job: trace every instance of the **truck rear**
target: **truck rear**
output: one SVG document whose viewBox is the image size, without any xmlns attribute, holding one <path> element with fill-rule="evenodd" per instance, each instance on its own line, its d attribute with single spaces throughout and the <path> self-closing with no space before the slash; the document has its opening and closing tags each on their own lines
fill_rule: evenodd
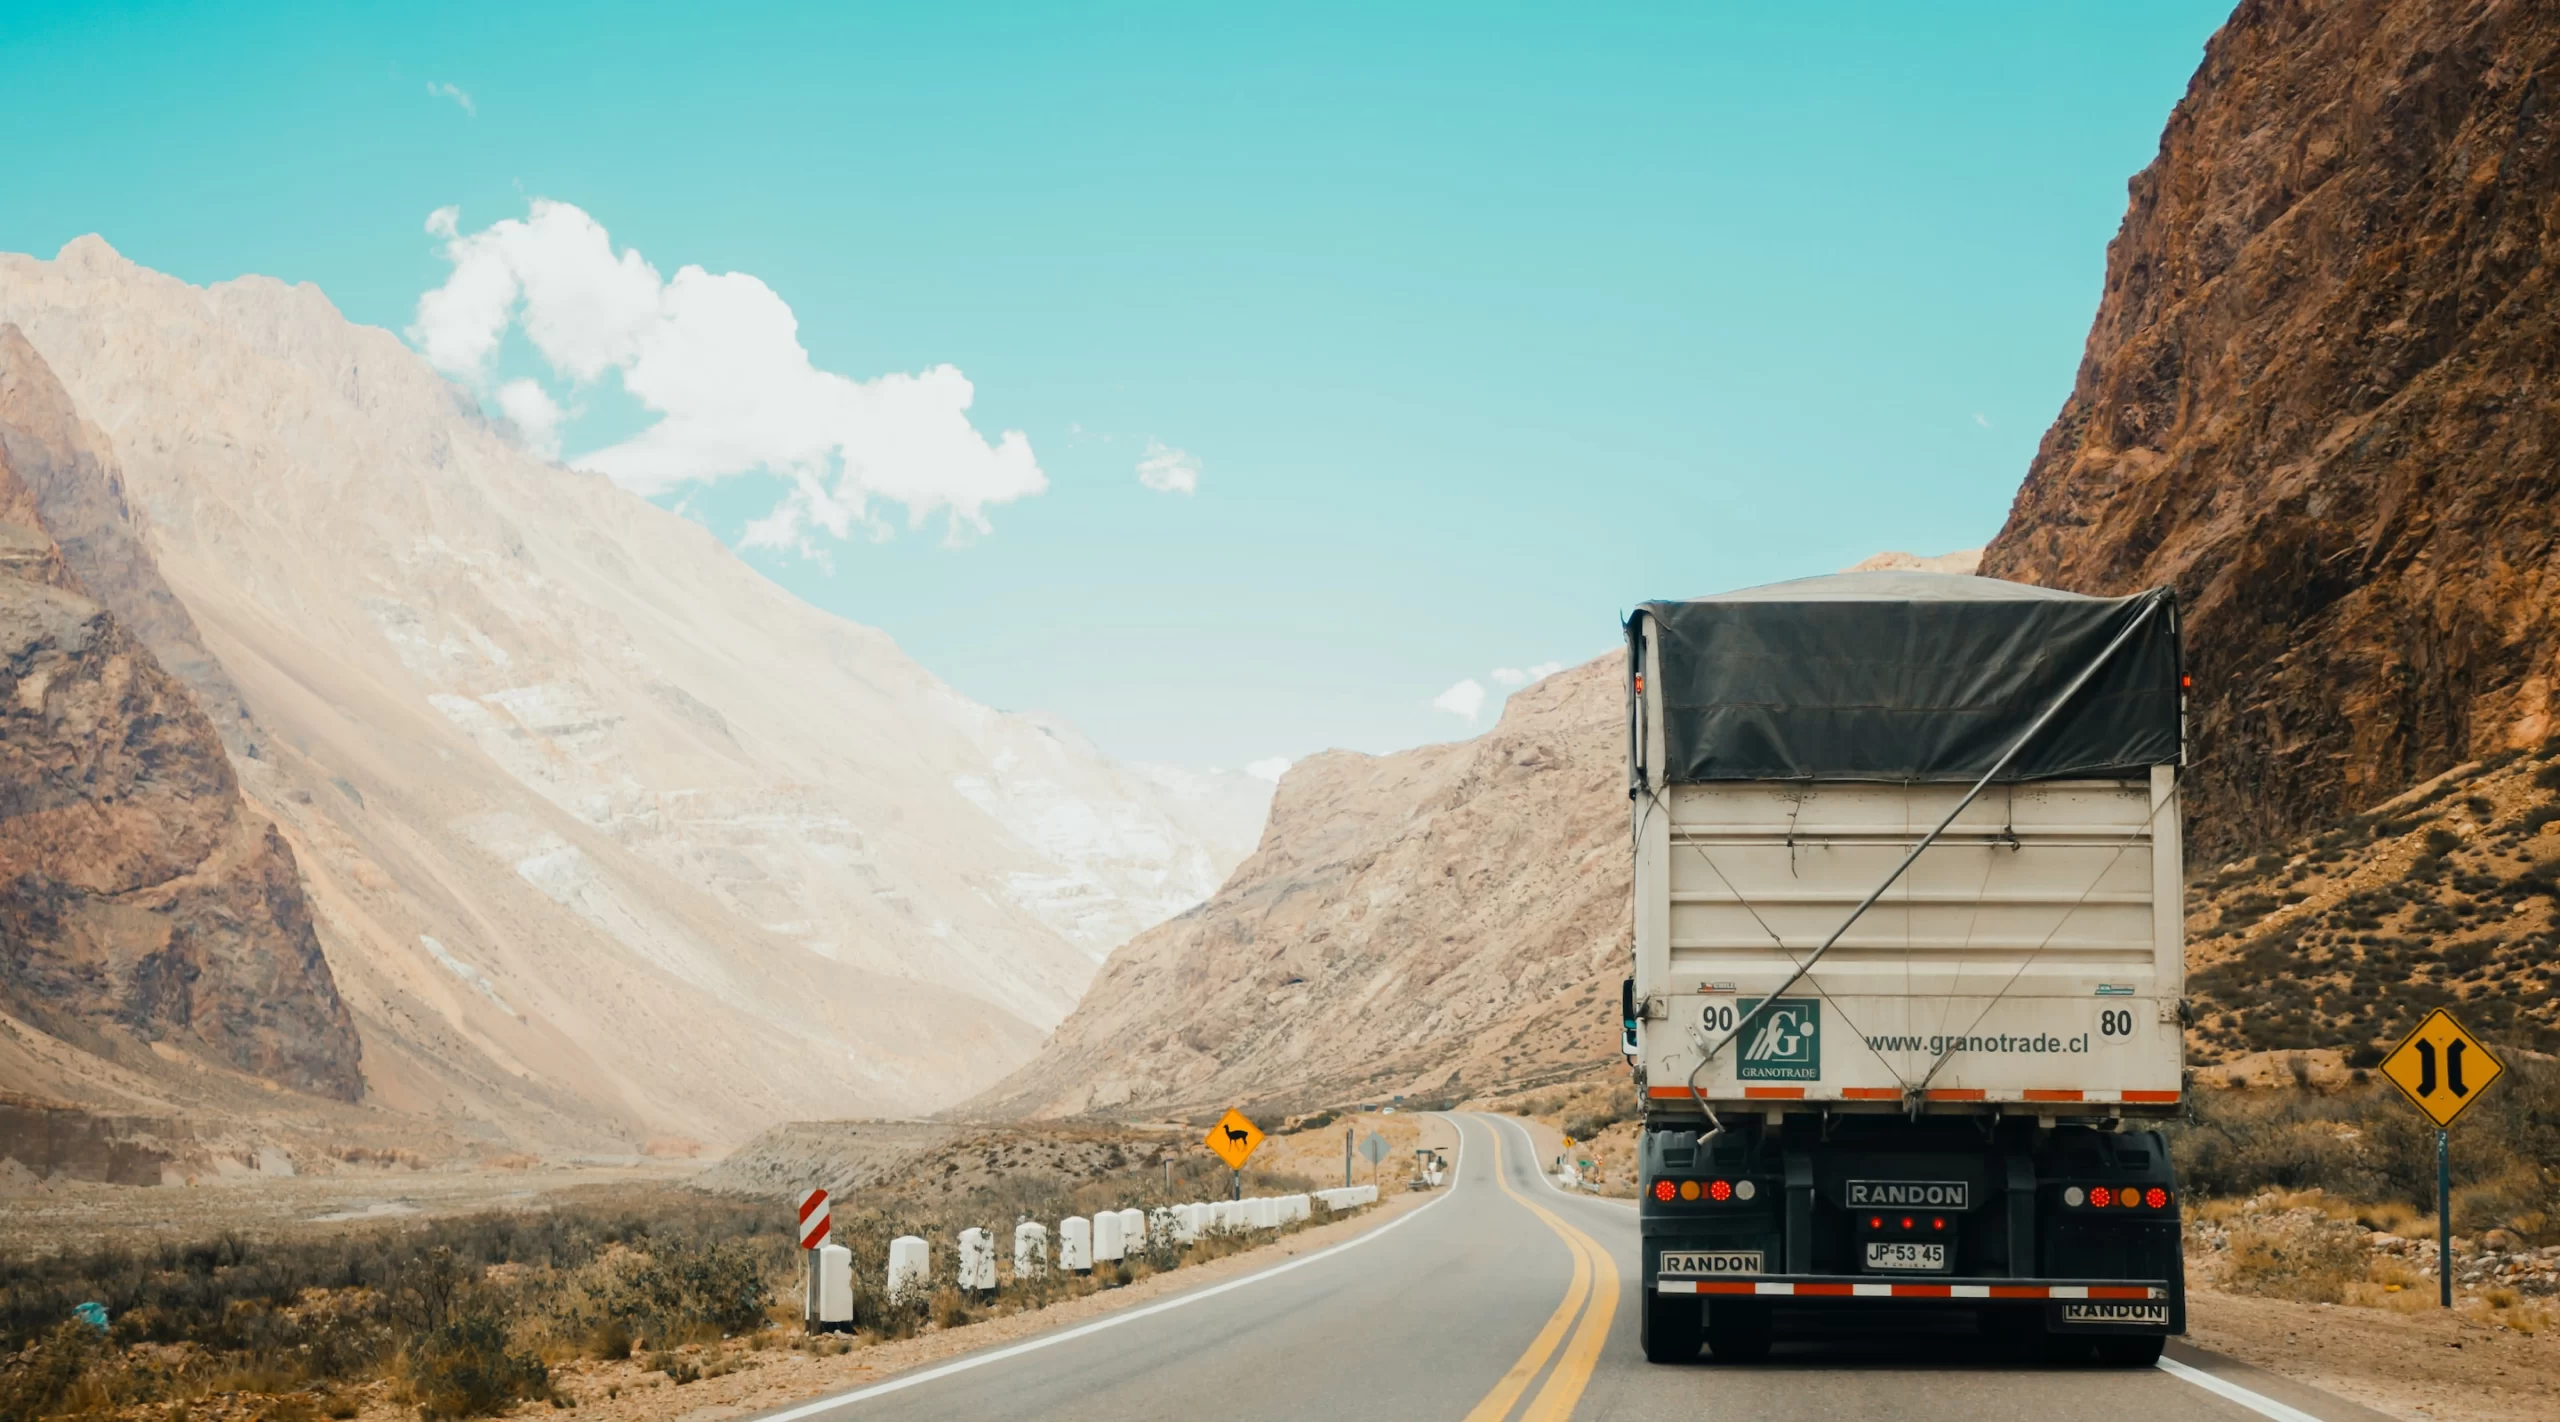
<svg viewBox="0 0 2560 1422">
<path fill-rule="evenodd" d="M 1840 575 L 1643 608 L 1629 621 L 1628 767 L 1634 842 L 1634 961 L 1621 1006 L 1645 1117 L 1640 1169 L 1645 1349 L 1654 1361 L 1762 1356 L 1779 1332 L 1797 1327 L 1918 1328 L 1953 1310 L 2048 1354 L 2147 1364 L 2184 1324 L 2178 1189 L 2158 1123 L 2181 1110 L 2183 961 L 2178 775 L 2183 762 L 2183 680 L 2171 593 L 2102 600 L 1980 578 L 1884 572 Z"/>
</svg>

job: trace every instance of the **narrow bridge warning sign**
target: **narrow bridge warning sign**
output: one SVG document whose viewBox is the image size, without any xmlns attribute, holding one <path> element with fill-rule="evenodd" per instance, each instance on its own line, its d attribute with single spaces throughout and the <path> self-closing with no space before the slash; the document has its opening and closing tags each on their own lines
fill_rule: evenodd
<svg viewBox="0 0 2560 1422">
<path fill-rule="evenodd" d="M 2381 1064 L 2381 1069 L 2416 1107 L 2441 1128 L 2450 1125 L 2503 1071 L 2503 1065 L 2447 1011 L 2439 1007 L 2428 1015 Z"/>
</svg>

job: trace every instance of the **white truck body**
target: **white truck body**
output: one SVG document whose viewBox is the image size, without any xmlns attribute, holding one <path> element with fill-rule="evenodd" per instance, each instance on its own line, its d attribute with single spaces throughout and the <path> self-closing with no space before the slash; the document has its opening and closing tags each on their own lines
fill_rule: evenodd
<svg viewBox="0 0 2560 1422">
<path fill-rule="evenodd" d="M 1738 1023 L 1807 960 L 1963 795 L 1966 785 L 1736 782 L 1668 785 L 1635 801 L 1634 932 L 1640 1070 L 1651 1110 L 1765 1111 L 1804 1102 L 1838 1110 L 1908 1111 L 1915 1103 L 1930 1113 L 1992 1109 L 2049 1116 L 2174 1114 L 2183 1074 L 2183 935 L 2178 806 L 2174 767 L 2157 766 L 2145 780 L 2080 780 L 1992 786 L 1959 816 L 1777 1006 L 1728 1043 Z"/>
</svg>

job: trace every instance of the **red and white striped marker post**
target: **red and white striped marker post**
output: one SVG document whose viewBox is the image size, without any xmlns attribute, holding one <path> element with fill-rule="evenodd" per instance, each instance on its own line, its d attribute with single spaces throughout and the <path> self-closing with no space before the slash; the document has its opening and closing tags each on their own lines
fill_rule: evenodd
<svg viewBox="0 0 2560 1422">
<path fill-rule="evenodd" d="M 830 1233 L 831 1217 L 826 1190 L 819 1188 L 806 1191 L 797 1203 L 799 1244 L 804 1252 L 804 1325 L 813 1333 L 819 1328 L 819 1285 L 817 1261 L 814 1251 L 825 1243 Z"/>
</svg>

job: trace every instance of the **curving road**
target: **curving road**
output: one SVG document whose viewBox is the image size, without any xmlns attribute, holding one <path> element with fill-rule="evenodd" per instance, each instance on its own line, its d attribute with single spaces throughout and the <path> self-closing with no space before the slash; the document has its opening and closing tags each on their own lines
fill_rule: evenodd
<svg viewBox="0 0 2560 1422">
<path fill-rule="evenodd" d="M 2175 1344 L 2161 1369 L 2044 1368 L 2010 1361 L 1968 1335 L 1880 1343 L 1847 1337 L 1781 1344 L 1766 1364 L 1649 1366 L 1638 1351 L 1636 1229 L 1631 1206 L 1564 1194 L 1542 1176 L 1528 1132 L 1506 1117 L 1455 1117 L 1463 1144 L 1452 1188 L 1436 1200 L 1353 1241 L 1219 1285 L 767 1415 L 766 1422 L 853 1422 L 866 1418 L 1216 1419 L 1383 1418 L 1494 1422 L 1510 1419 L 1742 1419 L 1746 1422 L 1885 1418 L 1898 1422 L 2043 1422 L 2087 1416 L 2139 1417 L 2152 1422 L 2380 1422 L 2380 1414 Z"/>
</svg>

